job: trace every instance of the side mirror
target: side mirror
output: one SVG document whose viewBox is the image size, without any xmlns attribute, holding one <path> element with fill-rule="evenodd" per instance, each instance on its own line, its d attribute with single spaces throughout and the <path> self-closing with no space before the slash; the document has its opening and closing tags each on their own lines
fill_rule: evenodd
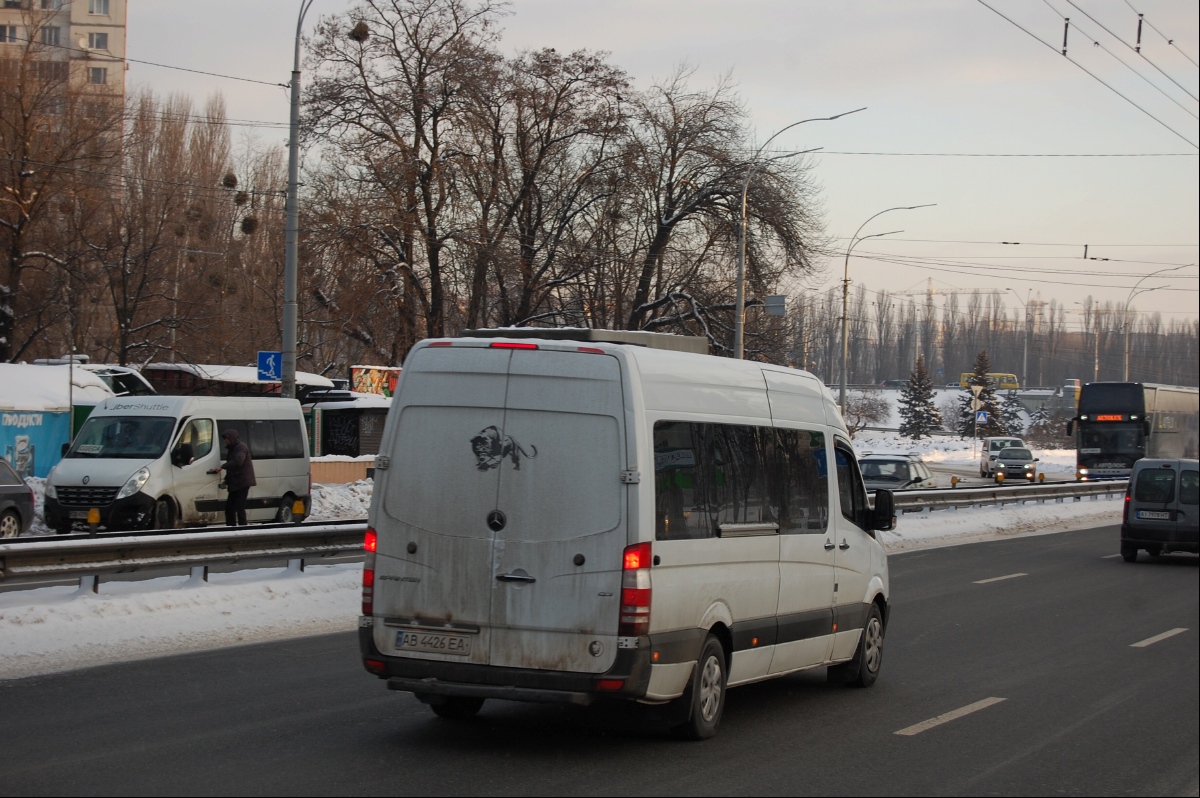
<svg viewBox="0 0 1200 798">
<path fill-rule="evenodd" d="M 1149 419 L 1146 419 L 1143 421 L 1144 433 L 1147 437 L 1151 435 L 1151 425 Z"/>
<path fill-rule="evenodd" d="M 875 502 L 871 517 L 871 529 L 878 531 L 889 531 L 895 529 L 895 505 L 893 493 L 889 490 L 881 489 L 875 491 Z"/>
<path fill-rule="evenodd" d="M 69 442 L 61 444 L 61 457 L 65 457 L 68 452 L 70 448 L 71 444 Z"/>
<path fill-rule="evenodd" d="M 1073 418 L 1072 420 L 1068 421 L 1066 428 L 1066 432 L 1067 436 L 1073 436 L 1074 432 L 1074 424 L 1075 422 Z"/>
<path fill-rule="evenodd" d="M 1032 462 L 1040 462 L 1040 458 L 1034 458 L 1034 461 Z"/>
</svg>

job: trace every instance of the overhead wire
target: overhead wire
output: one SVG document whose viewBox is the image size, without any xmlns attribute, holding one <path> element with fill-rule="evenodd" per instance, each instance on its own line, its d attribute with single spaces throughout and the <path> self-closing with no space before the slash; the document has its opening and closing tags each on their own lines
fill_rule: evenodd
<svg viewBox="0 0 1200 798">
<path fill-rule="evenodd" d="M 1195 148 L 1200 149 L 1200 145 L 1192 141 L 1162 120 L 1122 93 L 1074 59 L 1063 53 L 1064 58 L 1105 87 L 1179 138 Z M 1045 41 L 1018 23 L 983 0 L 976 0 L 977 2 L 1058 55 L 1059 49 Z"/>
<path fill-rule="evenodd" d="M 1194 66 L 1200 67 L 1200 65 L 1185 52 L 1175 44 L 1173 39 L 1170 38 L 1156 27 L 1140 12 L 1127 0 L 1125 0 L 1126 4 L 1145 22 L 1147 26 L 1157 33 L 1166 41 L 1168 45 L 1174 48 Z"/>
<path fill-rule="evenodd" d="M 1085 16 L 1100 27 L 1111 36 L 1123 44 L 1129 49 L 1134 52 L 1170 81 L 1194 100 L 1200 101 L 1198 97 L 1169 75 L 1146 56 L 1137 49 L 1130 45 L 1089 14 L 1072 0 L 1065 0 L 1069 5 L 1078 10 Z"/>
</svg>

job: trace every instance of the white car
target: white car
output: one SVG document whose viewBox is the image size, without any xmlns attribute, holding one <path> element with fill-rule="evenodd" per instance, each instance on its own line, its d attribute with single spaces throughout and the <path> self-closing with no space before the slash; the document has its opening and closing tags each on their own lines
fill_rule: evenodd
<svg viewBox="0 0 1200 798">
<path fill-rule="evenodd" d="M 995 468 L 995 463 L 1000 452 L 1006 448 L 1013 447 L 1021 447 L 1025 446 L 1024 442 L 1019 438 L 1007 436 L 995 436 L 982 439 L 982 448 L 980 464 L 980 477 L 984 478 L 994 476 Z"/>
</svg>

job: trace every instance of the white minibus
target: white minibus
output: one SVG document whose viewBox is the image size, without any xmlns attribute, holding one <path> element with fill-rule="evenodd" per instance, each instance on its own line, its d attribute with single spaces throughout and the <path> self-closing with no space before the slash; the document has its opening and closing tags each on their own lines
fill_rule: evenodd
<svg viewBox="0 0 1200 798">
<path fill-rule="evenodd" d="M 418 343 L 404 364 L 378 456 L 366 544 L 360 648 L 365 667 L 395 690 L 412 692 L 442 718 L 471 718 L 487 698 L 583 704 L 610 697 L 663 706 L 673 730 L 689 739 L 713 736 L 725 705 L 726 688 L 823 666 L 833 681 L 869 687 L 879 674 L 889 605 L 887 559 L 875 531 L 893 528 L 893 495 L 882 489 L 870 505 L 842 417 L 828 389 L 810 374 L 782 367 L 681 351 L 681 336 L 594 330 L 498 330 Z"/>
<path fill-rule="evenodd" d="M 95 408 L 58 464 L 47 477 L 44 514 L 47 525 L 62 534 L 81 524 L 107 530 L 163 529 L 224 523 L 224 507 L 227 495 L 220 476 L 207 473 L 222 463 L 226 452 L 221 450 L 221 434 L 233 428 L 250 449 L 258 485 L 250 489 L 246 513 L 249 521 L 300 521 L 308 513 L 310 490 L 308 441 L 300 405 L 295 399 L 192 396 L 145 396 L 107 399 Z"/>
</svg>

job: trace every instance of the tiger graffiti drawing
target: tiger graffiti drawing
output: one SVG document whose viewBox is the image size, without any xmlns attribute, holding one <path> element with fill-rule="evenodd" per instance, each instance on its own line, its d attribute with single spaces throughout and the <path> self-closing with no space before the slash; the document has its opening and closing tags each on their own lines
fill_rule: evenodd
<svg viewBox="0 0 1200 798">
<path fill-rule="evenodd" d="M 510 459 L 515 470 L 520 470 L 520 460 L 521 456 L 531 459 L 537 457 L 537 447 L 530 445 L 528 451 L 510 436 L 504 434 L 495 426 L 488 426 L 470 440 L 471 448 L 477 462 L 476 466 L 478 470 L 485 471 L 498 467 L 506 457 Z"/>
</svg>

